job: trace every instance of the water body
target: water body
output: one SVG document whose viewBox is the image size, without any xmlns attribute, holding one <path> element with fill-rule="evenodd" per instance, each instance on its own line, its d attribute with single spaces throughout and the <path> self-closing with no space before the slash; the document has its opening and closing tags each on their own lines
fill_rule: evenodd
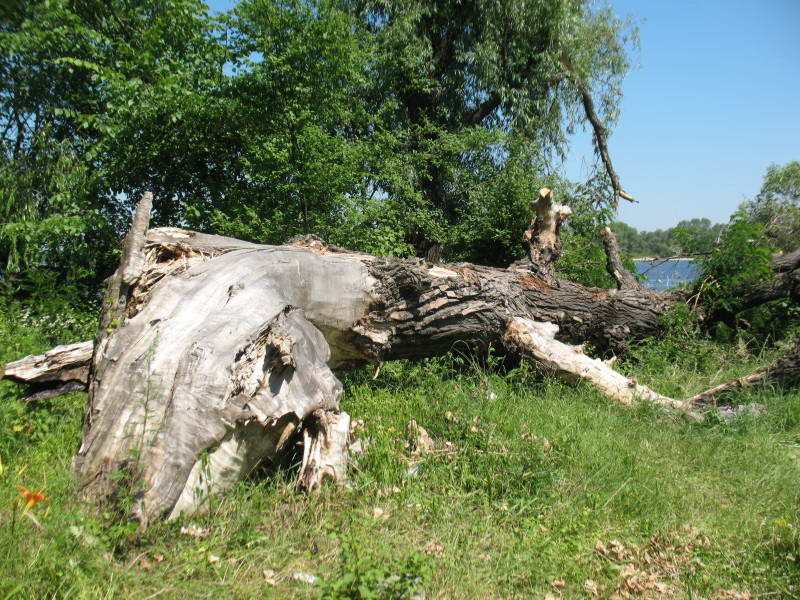
<svg viewBox="0 0 800 600">
<path fill-rule="evenodd" d="M 689 260 L 676 260 L 657 259 L 653 260 L 634 260 L 637 274 L 643 274 L 646 278 L 644 285 L 649 288 L 657 291 L 661 291 L 678 286 L 696 279 L 699 273 L 699 267 L 696 262 Z"/>
</svg>

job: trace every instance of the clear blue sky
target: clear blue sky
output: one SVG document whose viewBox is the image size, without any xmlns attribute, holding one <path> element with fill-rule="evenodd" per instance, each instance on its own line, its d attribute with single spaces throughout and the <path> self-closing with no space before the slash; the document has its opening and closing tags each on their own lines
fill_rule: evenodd
<svg viewBox="0 0 800 600">
<path fill-rule="evenodd" d="M 640 204 L 621 203 L 619 218 L 638 229 L 669 228 L 685 218 L 706 217 L 715 222 L 725 222 L 742 201 L 757 194 L 767 166 L 800 159 L 800 0 L 610 0 L 610 4 L 619 17 L 631 16 L 639 28 L 641 48 L 632 58 L 633 69 L 623 84 L 622 114 L 609 143 L 615 166 L 625 189 L 640 200 Z M 564 172 L 573 179 L 584 178 L 593 159 L 589 132 L 576 134 Z M 223 11 L 236 4 L 236 0 L 211 0 L 211 9 Z"/>
<path fill-rule="evenodd" d="M 639 28 L 641 47 L 632 64 L 636 65 L 623 84 L 624 95 L 621 116 L 608 145 L 625 190 L 641 201 L 637 205 L 622 202 L 618 218 L 637 228 L 648 230 L 673 226 L 682 219 L 704 217 L 723 223 L 744 199 L 758 193 L 767 166 L 800 159 L 800 0 L 612 0 L 611 4 L 618 17 L 633 16 Z M 586 175 L 584 156 L 591 154 L 590 135 L 576 136 L 565 172 L 575 178 Z"/>
</svg>

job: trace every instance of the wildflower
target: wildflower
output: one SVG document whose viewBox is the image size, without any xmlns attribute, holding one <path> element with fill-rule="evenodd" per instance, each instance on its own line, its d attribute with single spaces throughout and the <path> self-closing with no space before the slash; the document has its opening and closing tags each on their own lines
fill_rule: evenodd
<svg viewBox="0 0 800 600">
<path fill-rule="evenodd" d="M 30 490 L 24 486 L 18 485 L 20 486 L 16 486 L 20 493 L 21 498 L 26 501 L 25 509 L 26 511 L 33 507 L 38 503 L 45 499 L 45 495 L 41 492 L 35 492 Z"/>
</svg>

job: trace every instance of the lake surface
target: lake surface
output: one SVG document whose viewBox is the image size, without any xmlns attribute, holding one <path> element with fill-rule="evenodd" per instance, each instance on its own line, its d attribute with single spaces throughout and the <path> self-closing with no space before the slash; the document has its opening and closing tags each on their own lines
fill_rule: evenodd
<svg viewBox="0 0 800 600">
<path fill-rule="evenodd" d="M 696 262 L 688 260 L 675 260 L 657 259 L 655 260 L 634 260 L 637 274 L 644 274 L 646 278 L 644 282 L 645 286 L 656 291 L 663 291 L 694 280 L 698 277 L 699 267 Z"/>
</svg>

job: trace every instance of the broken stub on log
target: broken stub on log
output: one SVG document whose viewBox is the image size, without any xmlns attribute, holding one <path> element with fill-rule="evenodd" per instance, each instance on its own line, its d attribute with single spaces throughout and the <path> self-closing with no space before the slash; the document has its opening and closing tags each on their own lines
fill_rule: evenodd
<svg viewBox="0 0 800 600">
<path fill-rule="evenodd" d="M 298 487 L 315 490 L 325 478 L 345 482 L 351 419 L 338 406 L 342 388 L 332 370 L 367 363 L 377 365 L 386 360 L 443 355 L 455 345 L 481 350 L 491 345 L 575 379 L 585 380 L 606 396 L 626 405 L 642 399 L 696 419 L 690 403 L 664 397 L 613 370 L 611 364 L 585 356 L 580 344 L 587 342 L 604 351 L 623 352 L 628 342 L 656 334 L 662 327 L 660 316 L 682 297 L 645 290 L 623 269 L 612 233 L 604 233 L 610 271 L 618 283 L 618 290 L 590 288 L 556 278 L 554 264 L 562 250 L 558 230 L 571 211 L 555 202 L 551 190 L 542 190 L 535 204 L 535 215 L 526 238 L 529 260 L 500 269 L 466 264 L 431 264 L 419 259 L 382 258 L 331 247 L 312 235 L 284 246 L 268 246 L 174 228 L 148 229 L 152 197 L 145 193 L 137 209 L 118 269 L 110 279 L 95 344 L 28 359 L 33 384 L 48 381 L 52 391 L 66 381 L 89 390 L 81 443 L 72 465 L 83 496 L 96 503 L 112 501 L 125 491 L 134 495 L 133 515 L 142 525 L 203 509 L 209 495 L 224 491 L 262 465 L 280 464 L 302 444 Z M 5 369 L 10 378 L 25 370 L 11 362 Z"/>
</svg>

